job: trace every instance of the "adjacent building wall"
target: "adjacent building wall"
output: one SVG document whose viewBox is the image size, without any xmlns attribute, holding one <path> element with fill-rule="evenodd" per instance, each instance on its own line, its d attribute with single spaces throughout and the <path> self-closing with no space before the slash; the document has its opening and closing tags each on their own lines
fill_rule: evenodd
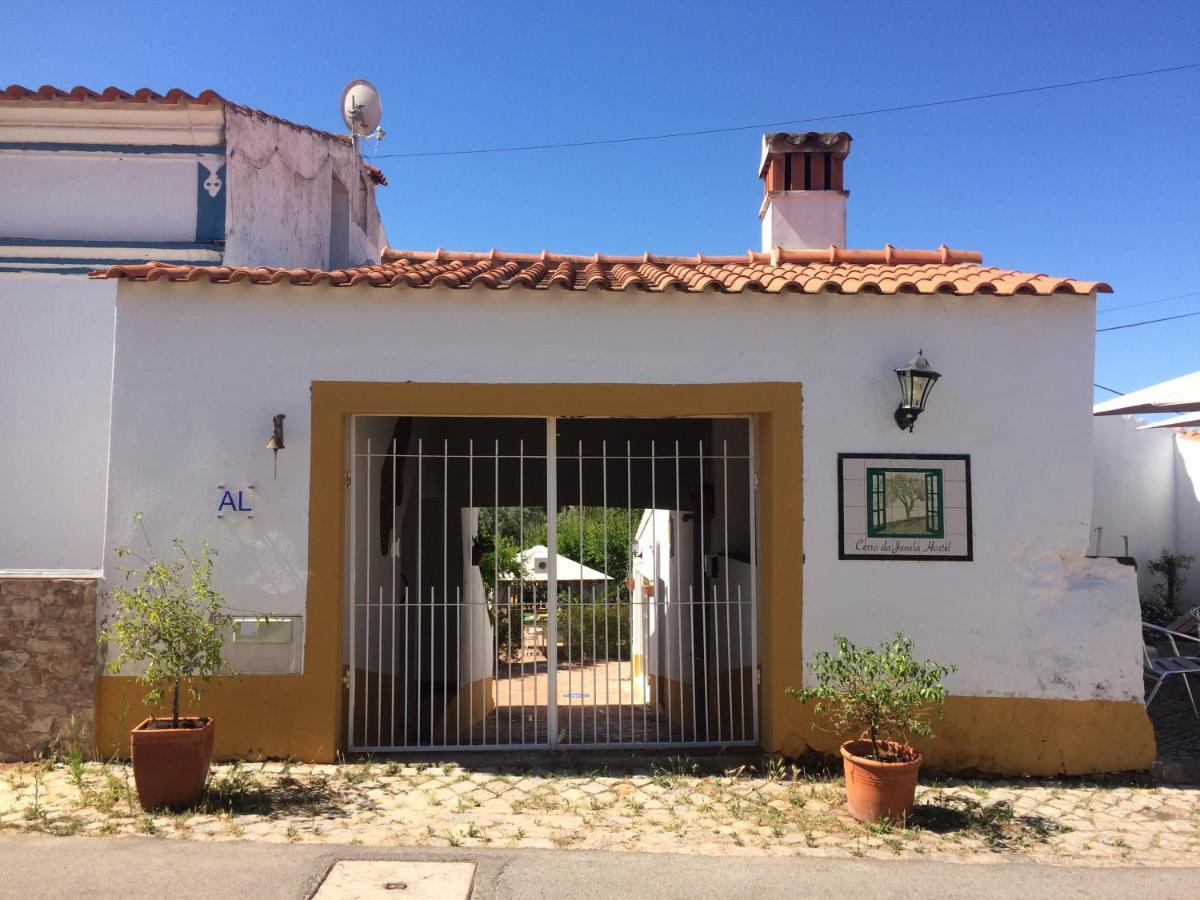
<svg viewBox="0 0 1200 900">
<path fill-rule="evenodd" d="M 224 262 L 235 267 L 261 265 L 323 269 L 377 262 L 386 240 L 374 200 L 374 186 L 370 182 L 354 145 L 271 118 L 249 115 L 228 106 L 226 112 L 229 206 Z M 348 229 L 345 242 L 335 241 L 334 255 L 348 252 L 348 259 L 331 259 L 331 220 Z M 349 205 L 348 214 L 332 208 L 336 181 Z"/>
<path fill-rule="evenodd" d="M 1145 593 L 1160 579 L 1147 571 L 1147 565 L 1164 551 L 1200 556 L 1200 437 L 1193 433 L 1171 429 L 1137 430 L 1145 422 L 1130 416 L 1099 416 L 1093 418 L 1095 467 L 1090 553 L 1099 556 L 1124 556 L 1128 537 L 1128 555 L 1136 559 L 1139 591 Z M 1200 565 L 1194 564 L 1191 572 L 1186 573 L 1181 602 L 1185 608 L 1200 604 Z"/>
<path fill-rule="evenodd" d="M 163 104 L 128 102 L 25 100 L 0 103 L 0 271 L 43 271 L 74 274 L 120 262 L 156 261 L 205 264 L 219 261 L 225 223 L 223 108 L 221 104 Z"/>
<path fill-rule="evenodd" d="M 1090 395 L 1092 301 L 1073 297 L 835 297 L 590 295 L 586 301 L 571 293 L 179 285 L 123 284 L 119 294 L 116 374 L 109 524 L 112 543 L 130 541 L 129 515 L 142 508 L 152 534 L 210 539 L 221 553 L 216 581 L 233 606 L 282 613 L 304 613 L 307 563 L 310 385 L 312 381 L 581 382 L 685 383 L 793 380 L 804 385 L 805 532 L 804 629 L 793 637 L 807 658 L 840 631 L 856 641 L 877 641 L 901 629 L 914 638 L 921 654 L 960 666 L 948 684 L 955 695 L 1142 701 L 1138 613 L 1131 571 L 1111 560 L 1086 560 L 1092 506 Z M 837 452 L 960 452 L 972 454 L 975 546 L 974 562 L 841 561 L 837 556 Z M 921 347 L 943 376 L 913 434 L 899 431 L 891 418 L 898 395 L 893 370 Z M 255 519 L 216 519 L 216 485 L 227 482 L 258 484 Z M 276 481 L 265 442 L 273 412 L 287 413 L 287 437 Z M 1017 392 L 1027 399 L 1018 418 L 1002 413 L 989 399 Z M 1036 372 L 1011 369 L 1013 348 L 1044 361 Z"/>
<path fill-rule="evenodd" d="M 68 751 L 76 746 L 86 754 L 91 750 L 94 725 L 95 678 L 97 673 L 96 614 L 97 586 L 95 577 L 74 579 L 0 575 L 0 762 L 28 759 L 50 750 Z"/>
<path fill-rule="evenodd" d="M 0 274 L 0 440 L 0 570 L 98 570 L 101 565 L 104 541 L 116 284 L 54 275 Z M 135 432 L 170 426 L 142 421 L 130 425 Z"/>
</svg>

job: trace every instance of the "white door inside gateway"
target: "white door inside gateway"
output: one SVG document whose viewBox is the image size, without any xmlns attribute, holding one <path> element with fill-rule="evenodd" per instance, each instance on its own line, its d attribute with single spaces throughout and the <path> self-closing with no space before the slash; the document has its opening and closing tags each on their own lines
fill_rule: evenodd
<svg viewBox="0 0 1200 900">
<path fill-rule="evenodd" d="M 346 746 L 353 751 L 757 744 L 758 738 L 758 636 L 753 421 L 743 418 L 603 419 L 355 416 L 352 426 L 346 659 L 349 663 Z"/>
</svg>

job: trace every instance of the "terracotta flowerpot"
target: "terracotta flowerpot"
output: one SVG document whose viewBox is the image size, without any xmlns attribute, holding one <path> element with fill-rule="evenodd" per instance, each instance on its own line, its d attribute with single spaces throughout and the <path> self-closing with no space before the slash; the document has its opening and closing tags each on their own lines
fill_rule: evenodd
<svg viewBox="0 0 1200 900">
<path fill-rule="evenodd" d="M 911 813 L 914 803 L 916 785 L 922 756 L 911 749 L 892 742 L 880 742 L 881 746 L 893 751 L 905 750 L 913 758 L 906 762 L 881 762 L 866 758 L 873 748 L 869 740 L 855 740 L 842 744 L 840 750 L 843 759 L 849 812 L 858 821 L 903 820 Z"/>
<path fill-rule="evenodd" d="M 147 718 L 131 732 L 131 758 L 139 801 L 145 810 L 166 808 L 183 809 L 194 806 L 203 792 L 212 755 L 215 729 L 213 719 L 209 718 L 180 718 L 180 727 L 172 729 L 170 720 Z"/>
</svg>

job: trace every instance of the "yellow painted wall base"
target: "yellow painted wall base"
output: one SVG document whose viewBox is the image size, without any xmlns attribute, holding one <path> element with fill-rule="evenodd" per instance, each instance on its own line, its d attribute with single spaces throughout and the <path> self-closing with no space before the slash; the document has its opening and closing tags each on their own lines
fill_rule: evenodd
<svg viewBox="0 0 1200 900">
<path fill-rule="evenodd" d="M 1145 770 L 1157 756 L 1153 729 L 1143 704 L 1133 701 L 1067 700 L 985 697 L 948 697 L 943 720 L 934 722 L 935 741 L 917 743 L 929 768 L 947 771 L 970 769 L 999 774 L 1041 776 Z M 789 700 L 791 707 L 782 745 L 774 749 L 792 756 L 810 749 L 835 754 L 842 738 L 825 731 L 813 729 L 811 715 L 807 708 Z"/>
<path fill-rule="evenodd" d="M 1147 769 L 1156 756 L 1153 730 L 1143 704 L 1131 701 L 1079 701 L 1020 698 L 949 697 L 942 721 L 935 722 L 936 740 L 919 744 L 929 768 L 947 771 L 970 769 L 1009 775 L 1083 774 Z M 215 753 L 218 759 L 256 759 L 275 756 L 325 762 L 335 759 L 337 748 L 313 742 L 311 720 L 305 713 L 303 676 L 246 676 L 237 683 L 227 680 L 211 684 L 202 704 L 204 714 L 214 716 L 217 724 Z M 140 703 L 141 687 L 131 678 L 108 676 L 98 679 L 96 732 L 99 752 L 105 756 L 128 754 L 130 728 L 151 712 Z M 779 745 L 764 744 L 764 749 L 796 756 L 810 749 L 835 754 L 841 739 L 827 732 L 813 729 L 808 709 L 788 698 L 774 707 L 785 735 Z M 676 699 L 688 693 L 677 685 L 662 685 Z M 485 683 L 476 682 L 476 709 Z"/>
<path fill-rule="evenodd" d="M 327 733 L 313 727 L 313 703 L 311 692 L 329 691 L 331 686 L 321 684 L 314 678 L 302 675 L 268 676 L 243 676 L 240 680 L 224 679 L 202 686 L 206 691 L 198 707 L 188 702 L 183 705 L 184 714 L 212 716 L 215 721 L 214 755 L 218 759 L 294 758 L 306 762 L 333 762 L 339 749 L 335 742 L 338 736 L 328 734 L 329 740 L 320 739 Z M 131 677 L 105 676 L 98 679 L 96 697 L 96 739 L 98 753 L 105 757 L 118 756 L 127 757 L 129 753 L 129 730 L 149 714 L 162 715 L 162 710 L 153 710 L 142 704 L 143 687 Z M 340 690 L 340 682 L 334 682 L 332 690 Z"/>
</svg>

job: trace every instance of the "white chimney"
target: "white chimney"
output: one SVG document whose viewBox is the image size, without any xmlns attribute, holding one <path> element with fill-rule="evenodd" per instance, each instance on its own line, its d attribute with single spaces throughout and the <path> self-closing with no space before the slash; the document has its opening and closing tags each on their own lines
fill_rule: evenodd
<svg viewBox="0 0 1200 900">
<path fill-rule="evenodd" d="M 765 194 L 759 215 L 762 225 L 762 251 L 769 252 L 776 247 L 788 250 L 821 249 L 846 246 L 846 206 L 848 193 L 843 186 L 844 161 L 850 150 L 851 136 L 844 132 L 765 133 L 759 175 L 764 181 Z"/>
</svg>

